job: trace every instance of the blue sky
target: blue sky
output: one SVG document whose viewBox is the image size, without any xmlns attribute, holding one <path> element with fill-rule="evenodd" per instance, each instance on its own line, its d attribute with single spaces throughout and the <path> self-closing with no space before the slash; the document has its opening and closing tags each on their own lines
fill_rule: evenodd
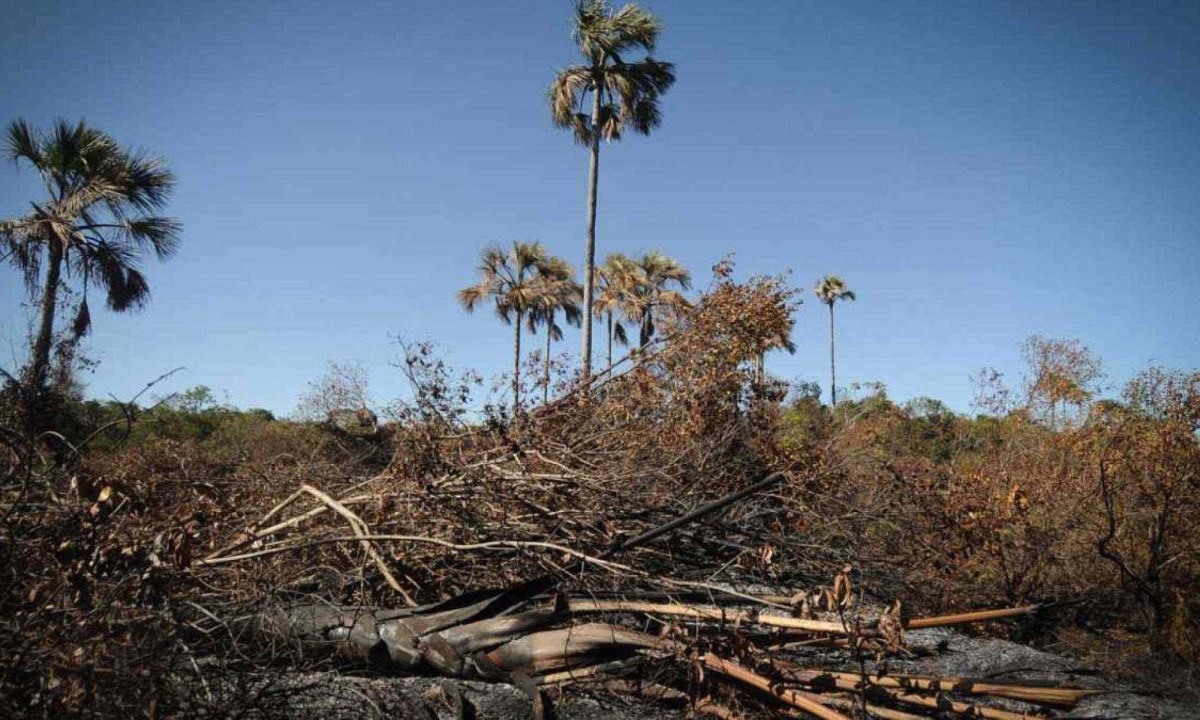
<svg viewBox="0 0 1200 720">
<path fill-rule="evenodd" d="M 955 3 L 659 0 L 649 4 L 665 25 L 658 56 L 678 64 L 678 83 L 664 100 L 664 125 L 655 135 L 602 149 L 598 253 L 658 248 L 685 261 L 701 280 L 724 253 L 735 252 L 739 274 L 790 272 L 806 286 L 825 273 L 842 274 L 860 296 L 839 310 L 839 381 L 884 381 L 895 398 L 934 395 L 965 411 L 972 395 L 968 375 L 984 364 L 1017 374 L 1021 339 L 1035 332 L 1082 339 L 1103 356 L 1114 383 L 1151 361 L 1178 368 L 1200 364 L 1200 10 L 1197 3 Z M 582 259 L 586 154 L 550 124 L 544 93 L 556 69 L 574 60 L 567 2 L 148 3 L 16 1 L 0 30 L 0 108 L 44 126 L 56 117 L 83 118 L 121 139 L 166 157 L 180 179 L 170 211 L 185 223 L 184 249 L 169 264 L 149 266 L 155 300 L 134 316 L 97 313 L 91 353 L 102 362 L 89 380 L 91 394 L 127 397 L 164 370 L 185 365 L 169 389 L 207 383 L 237 404 L 288 411 L 328 359 L 361 361 L 371 372 L 375 395 L 384 400 L 403 391 L 388 334 L 440 340 L 455 364 L 493 373 L 506 369 L 511 335 L 487 313 L 466 316 L 454 304 L 453 291 L 471 281 L 478 250 L 486 243 L 535 238 L 578 266 Z M 800 352 L 768 358 L 771 372 L 827 382 L 826 316 L 807 292 L 794 337 Z M 16 274 L 0 268 L 0 353 L 6 367 L 26 328 Z M 0 166 L 0 217 L 22 212 L 38 190 L 30 174 Z"/>
</svg>

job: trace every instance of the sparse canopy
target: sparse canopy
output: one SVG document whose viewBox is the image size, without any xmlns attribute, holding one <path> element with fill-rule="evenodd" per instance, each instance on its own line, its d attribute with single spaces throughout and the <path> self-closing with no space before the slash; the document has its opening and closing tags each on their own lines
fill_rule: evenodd
<svg viewBox="0 0 1200 720">
<path fill-rule="evenodd" d="M 656 332 L 655 320 L 667 314 L 680 312 L 691 306 L 681 291 L 691 289 L 690 273 L 676 260 L 655 250 L 642 256 L 637 262 L 637 273 L 629 302 L 630 307 L 636 314 L 629 319 L 640 322 L 639 346 L 644 348 Z M 673 283 L 679 290 L 669 289 Z"/>
<path fill-rule="evenodd" d="M 104 288 L 108 306 L 118 312 L 143 306 L 150 296 L 149 284 L 140 267 L 140 255 L 150 252 L 162 261 L 172 256 L 178 247 L 181 227 L 176 220 L 156 214 L 167 204 L 176 179 L 160 159 L 120 147 L 112 137 L 81 122 L 58 121 L 48 132 L 39 132 L 20 119 L 8 126 L 3 153 L 16 164 L 27 164 L 40 175 L 47 193 L 46 200 L 30 203 L 30 213 L 0 222 L 0 255 L 20 271 L 31 297 L 40 292 L 40 323 L 33 345 L 27 379 L 36 388 L 45 381 L 54 329 L 55 310 L 64 267 L 83 293 L 70 332 L 75 341 L 89 330 L 91 324 L 86 291 L 91 284 Z"/>
</svg>

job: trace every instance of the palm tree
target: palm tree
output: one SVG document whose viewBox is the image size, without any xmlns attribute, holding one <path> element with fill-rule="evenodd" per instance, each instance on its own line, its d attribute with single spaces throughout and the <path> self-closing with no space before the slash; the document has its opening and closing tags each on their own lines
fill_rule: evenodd
<svg viewBox="0 0 1200 720">
<path fill-rule="evenodd" d="M 856 297 L 855 293 L 848 288 L 843 280 L 839 276 L 829 275 L 819 281 L 814 289 L 816 296 L 828 306 L 830 322 L 830 354 L 831 376 L 831 406 L 836 406 L 835 342 L 834 327 L 834 302 L 847 300 L 854 301 Z"/>
<path fill-rule="evenodd" d="M 668 289 L 668 285 L 674 283 L 683 291 L 691 288 L 690 274 L 679 262 L 655 251 L 643 255 L 637 262 L 637 274 L 629 304 L 633 314 L 630 319 L 639 323 L 639 349 L 645 348 L 655 333 L 655 317 L 661 317 L 666 313 L 678 312 L 690 307 L 690 303 L 680 291 Z"/>
<path fill-rule="evenodd" d="M 549 393 L 551 346 L 553 340 L 562 340 L 562 329 L 556 322 L 557 313 L 561 310 L 568 323 L 576 326 L 580 325 L 581 319 L 580 303 L 582 299 L 582 289 L 575 279 L 573 267 L 560 258 L 550 257 L 539 270 L 534 306 L 530 312 L 528 321 L 531 332 L 536 332 L 537 325 L 544 325 L 547 329 L 543 379 L 543 402 L 547 402 Z"/>
<path fill-rule="evenodd" d="M 607 363 L 610 371 L 613 365 L 613 347 L 614 339 L 621 345 L 628 345 L 628 337 L 624 326 L 619 318 L 630 313 L 630 301 L 639 273 L 636 261 L 623 254 L 609 254 L 604 264 L 596 269 L 599 282 L 599 291 L 595 299 L 594 312 L 596 318 L 605 318 L 607 322 Z"/>
<path fill-rule="evenodd" d="M 480 281 L 459 291 L 457 297 L 460 304 L 466 311 L 473 312 L 476 307 L 490 300 L 494 303 L 496 313 L 504 323 L 514 326 L 514 357 L 512 387 L 513 393 L 513 413 L 515 418 L 520 408 L 520 382 L 521 324 L 527 313 L 536 309 L 539 279 L 549 260 L 544 247 L 538 242 L 519 242 L 512 242 L 511 251 L 495 245 L 482 250 L 479 267 Z"/>
<path fill-rule="evenodd" d="M 587 384 L 591 371 L 592 320 L 594 313 L 595 234 L 600 140 L 618 141 L 627 128 L 646 136 L 662 122 L 658 99 L 675 83 L 674 65 L 651 58 L 660 30 L 656 16 L 631 3 L 614 12 L 605 0 L 579 0 L 576 6 L 573 37 L 585 62 L 571 65 L 559 72 L 550 88 L 549 96 L 552 119 L 556 126 L 571 129 L 577 143 L 590 149 L 587 206 L 587 228 L 583 285 L 584 301 L 582 351 L 583 383 Z M 640 48 L 648 54 L 642 60 L 629 62 L 623 56 Z M 586 111 L 590 95 L 590 113 Z"/>
<path fill-rule="evenodd" d="M 104 289 L 109 309 L 122 313 L 142 306 L 149 300 L 149 285 L 139 266 L 141 254 L 149 252 L 165 261 L 178 248 L 181 226 L 176 220 L 154 214 L 165 206 L 175 185 L 175 177 L 159 159 L 120 147 L 110 135 L 84 124 L 58 120 L 48 132 L 38 132 L 23 120 L 14 121 L 8 126 L 2 153 L 17 164 L 26 163 L 38 173 L 46 189 L 47 199 L 31 203 L 31 213 L 0 222 L 0 256 L 21 271 L 29 296 L 37 296 L 40 284 L 39 319 L 24 380 L 29 391 L 39 393 L 47 379 L 60 290 L 70 278 L 79 283 L 82 296 L 65 343 L 72 345 L 90 329 L 91 320 L 86 289 L 93 283 Z"/>
</svg>

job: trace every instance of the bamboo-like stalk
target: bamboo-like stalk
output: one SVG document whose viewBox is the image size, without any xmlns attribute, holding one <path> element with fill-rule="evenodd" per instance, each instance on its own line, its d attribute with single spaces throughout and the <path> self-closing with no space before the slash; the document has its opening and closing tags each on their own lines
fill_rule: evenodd
<svg viewBox="0 0 1200 720">
<path fill-rule="evenodd" d="M 914 705 L 932 709 L 944 710 L 948 707 L 952 712 L 972 717 L 980 717 L 990 720 L 1044 720 L 1045 716 L 1025 713 L 1016 713 L 994 708 L 941 698 L 928 697 L 895 691 L 886 691 L 891 698 L 900 703 Z"/>
<path fill-rule="evenodd" d="M 1040 720 L 1042 716 L 1012 712 L 954 700 L 944 697 L 928 697 L 906 692 L 901 690 L 877 686 L 878 690 L 896 702 L 934 709 L 949 709 L 956 713 L 993 720 Z M 796 667 L 790 663 L 776 661 L 772 666 L 786 679 L 814 686 L 827 687 L 831 684 L 838 689 L 851 692 L 858 692 L 862 689 L 859 677 L 851 673 L 840 673 L 854 679 L 846 679 L 828 671 Z"/>
<path fill-rule="evenodd" d="M 821 694 L 811 693 L 799 690 L 794 691 L 815 701 L 850 710 L 852 713 L 863 706 L 860 699 L 853 697 L 853 693 L 837 694 Z M 864 705 L 871 715 L 886 720 L 928 720 L 928 716 L 914 714 L 895 709 L 868 703 Z"/>
<path fill-rule="evenodd" d="M 966 624 L 1021 616 L 1034 613 L 1042 606 L 1038 605 L 1020 606 L 1020 607 L 991 610 L 976 611 L 923 618 L 912 619 L 905 623 L 905 629 L 915 629 Z"/>
<path fill-rule="evenodd" d="M 1039 687 L 959 677 L 936 677 L 905 675 L 867 675 L 866 682 L 871 685 L 888 688 L 942 692 L 951 692 L 1002 697 L 1028 702 L 1063 707 L 1071 707 L 1084 698 L 1104 692 L 1099 690 L 1065 687 Z M 854 673 L 834 671 L 818 671 L 836 678 L 859 682 L 863 677 Z"/>
<path fill-rule="evenodd" d="M 705 667 L 763 691 L 790 705 L 822 720 L 850 720 L 846 716 L 825 706 L 808 695 L 792 689 L 781 688 L 770 680 L 740 665 L 709 653 L 700 658 Z"/>
</svg>

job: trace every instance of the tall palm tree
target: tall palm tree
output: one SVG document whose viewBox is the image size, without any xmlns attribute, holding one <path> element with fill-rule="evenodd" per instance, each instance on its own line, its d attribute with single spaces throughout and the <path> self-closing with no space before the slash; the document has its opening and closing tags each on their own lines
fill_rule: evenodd
<svg viewBox="0 0 1200 720">
<path fill-rule="evenodd" d="M 628 345 L 628 337 L 624 326 L 621 321 L 621 316 L 630 314 L 630 303 L 639 273 L 637 263 L 626 255 L 620 254 L 609 254 L 604 264 L 596 268 L 599 288 L 593 309 L 596 318 L 604 318 L 607 322 L 607 363 L 610 370 L 613 364 L 613 340 L 622 345 Z"/>
<path fill-rule="evenodd" d="M 579 0 L 576 6 L 573 36 L 584 62 L 571 65 L 559 72 L 550 88 L 549 96 L 552 119 L 556 126 L 571 129 L 578 144 L 590 149 L 587 204 L 587 228 L 583 282 L 584 302 L 582 350 L 583 383 L 588 383 L 591 371 L 592 320 L 594 313 L 595 234 L 600 141 L 617 142 L 628 128 L 645 136 L 661 123 L 660 98 L 675 83 L 674 64 L 651 58 L 661 26 L 655 16 L 634 4 L 628 4 L 617 10 L 611 9 L 605 0 Z M 625 56 L 640 49 L 648 54 L 640 61 L 627 61 Z"/>
<path fill-rule="evenodd" d="M 679 262 L 657 251 L 653 251 L 642 256 L 637 262 L 637 274 L 629 304 L 634 314 L 630 319 L 639 323 L 639 348 L 645 348 L 655 333 L 655 319 L 667 313 L 678 312 L 690 307 L 690 303 L 680 291 L 669 289 L 669 284 L 675 284 L 683 291 L 691 288 L 690 274 Z"/>
<path fill-rule="evenodd" d="M 69 279 L 78 282 L 82 295 L 66 340 L 72 344 L 89 331 L 91 320 L 86 291 L 92 283 L 104 289 L 109 309 L 122 312 L 143 306 L 149 300 L 149 283 L 140 268 L 140 254 L 151 253 L 165 261 L 178 248 L 181 226 L 176 220 L 155 214 L 167 204 L 176 180 L 160 159 L 120 147 L 110 135 L 84 124 L 58 120 L 50 130 L 41 132 L 19 119 L 8 125 L 2 153 L 17 164 L 26 163 L 40 176 L 48 195 L 43 201 L 30 203 L 32 212 L 0 222 L 0 255 L 20 271 L 31 298 L 39 293 L 39 319 L 24 380 L 31 392 L 40 392 L 47 379 L 60 290 Z"/>
<path fill-rule="evenodd" d="M 855 292 L 849 290 L 844 280 L 837 276 L 830 275 L 821 279 L 814 288 L 815 295 L 829 307 L 830 336 L 831 395 L 831 406 L 836 406 L 835 340 L 834 327 L 834 305 L 837 301 L 856 300 Z"/>
<path fill-rule="evenodd" d="M 550 257 L 539 270 L 534 306 L 530 312 L 528 320 L 531 332 L 535 332 L 538 325 L 546 326 L 546 344 L 543 375 L 543 402 L 548 401 L 550 381 L 550 362 L 552 341 L 562 339 L 562 329 L 556 321 L 558 311 L 562 311 L 567 323 L 578 326 L 581 321 L 582 288 L 575 280 L 573 268 L 561 258 Z"/>
<path fill-rule="evenodd" d="M 505 323 L 514 326 L 514 359 L 512 385 L 514 418 L 520 410 L 520 381 L 521 323 L 536 306 L 539 290 L 539 279 L 549 260 L 544 247 L 538 242 L 527 243 L 517 241 L 507 250 L 499 246 L 489 246 L 482 251 L 478 268 L 480 281 L 459 291 L 457 297 L 460 304 L 466 311 L 473 312 L 477 306 L 492 300 L 498 317 Z"/>
</svg>

